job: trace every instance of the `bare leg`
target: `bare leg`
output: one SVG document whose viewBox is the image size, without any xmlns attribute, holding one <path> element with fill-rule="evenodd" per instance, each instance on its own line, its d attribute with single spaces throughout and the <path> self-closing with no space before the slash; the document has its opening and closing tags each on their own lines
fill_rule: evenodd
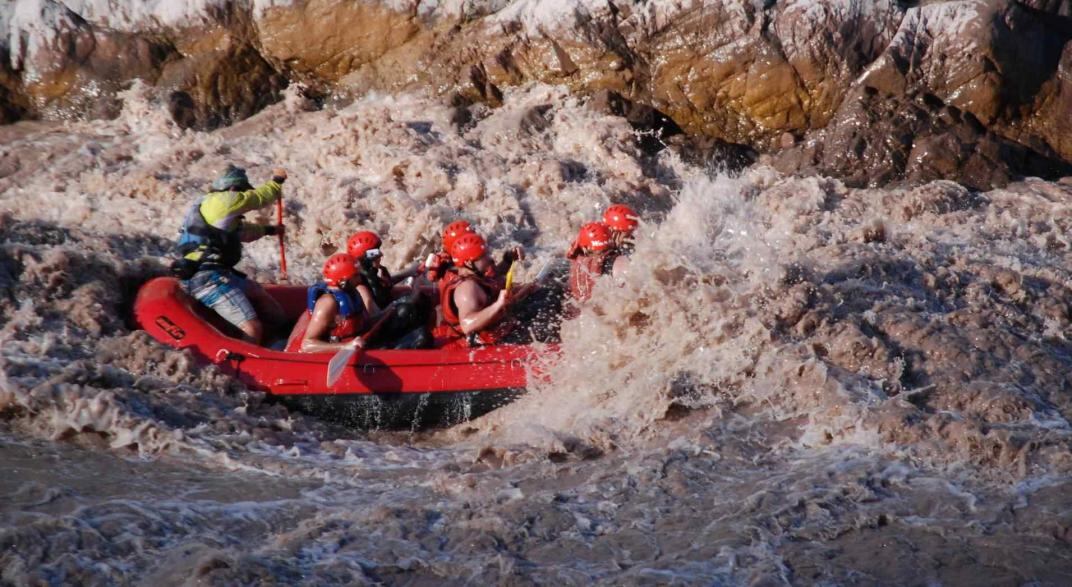
<svg viewBox="0 0 1072 587">
<path fill-rule="evenodd" d="M 247 280 L 244 288 L 244 292 L 256 311 L 259 318 L 267 324 L 269 328 L 281 326 L 286 321 L 283 310 L 276 300 L 269 295 L 264 288 L 252 280 Z"/>
<path fill-rule="evenodd" d="M 243 339 L 259 344 L 263 329 L 254 307 L 249 298 L 244 292 L 246 288 L 245 284 L 235 284 L 236 277 L 228 272 L 214 271 L 200 272 L 194 277 L 192 295 L 202 303 L 214 310 L 220 317 L 237 327 L 243 334 Z"/>
<path fill-rule="evenodd" d="M 248 341 L 254 344 L 260 344 L 263 332 L 262 323 L 258 319 L 254 319 L 242 323 L 239 327 Z"/>
</svg>

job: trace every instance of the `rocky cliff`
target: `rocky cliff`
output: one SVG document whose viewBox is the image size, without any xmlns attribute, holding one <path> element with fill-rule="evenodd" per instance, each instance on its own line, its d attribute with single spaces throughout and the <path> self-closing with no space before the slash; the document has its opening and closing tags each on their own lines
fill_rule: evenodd
<svg viewBox="0 0 1072 587">
<path fill-rule="evenodd" d="M 430 91 L 456 103 L 463 123 L 466 108 L 477 101 L 497 106 L 505 89 L 534 81 L 565 85 L 578 93 L 602 97 L 592 103 L 628 116 L 637 127 L 672 134 L 683 129 L 693 143 L 749 146 L 783 171 L 825 173 L 857 185 L 948 178 L 978 189 L 1004 184 L 1017 175 L 1072 175 L 1072 0 L 696 0 L 474 0 L 234 0 L 150 1 L 110 0 L 18 0 L 0 11 L 0 120 L 109 116 L 116 111 L 116 92 L 136 77 L 158 87 L 176 121 L 185 127 L 210 128 L 247 116 L 276 99 L 287 82 L 302 81 L 313 99 L 370 91 Z"/>
</svg>

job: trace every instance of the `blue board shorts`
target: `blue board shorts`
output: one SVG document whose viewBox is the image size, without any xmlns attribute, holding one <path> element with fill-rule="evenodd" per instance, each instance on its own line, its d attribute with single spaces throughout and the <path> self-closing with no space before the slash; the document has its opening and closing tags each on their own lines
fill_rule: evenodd
<svg viewBox="0 0 1072 587">
<path fill-rule="evenodd" d="M 202 270 L 189 279 L 181 283 L 186 292 L 202 303 L 211 308 L 225 320 L 239 327 L 244 323 L 257 319 L 257 314 L 247 294 L 255 285 L 247 279 L 233 272 L 224 270 Z"/>
</svg>

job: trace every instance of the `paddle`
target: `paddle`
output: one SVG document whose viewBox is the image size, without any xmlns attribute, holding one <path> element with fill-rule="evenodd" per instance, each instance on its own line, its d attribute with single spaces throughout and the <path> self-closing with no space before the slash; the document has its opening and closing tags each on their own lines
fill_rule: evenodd
<svg viewBox="0 0 1072 587">
<path fill-rule="evenodd" d="M 504 289 L 508 292 L 511 288 L 513 283 L 514 275 L 515 268 L 517 264 L 515 260 L 511 264 L 506 276 Z"/>
<path fill-rule="evenodd" d="M 541 268 L 534 280 L 537 283 L 542 283 L 548 279 L 556 268 L 556 262 L 558 259 L 551 258 Z"/>
<path fill-rule="evenodd" d="M 328 366 L 326 383 L 328 387 L 333 386 L 340 378 L 345 367 L 356 353 L 359 348 L 354 344 L 349 344 L 338 351 L 329 362 Z M 394 314 L 395 306 L 390 306 L 370 329 L 366 333 L 359 337 L 362 342 L 366 342 L 374 336 L 380 329 L 385 322 Z"/>
<path fill-rule="evenodd" d="M 287 266 L 285 254 L 284 234 L 281 231 L 278 236 L 280 251 L 280 258 L 281 280 L 284 281 L 288 281 L 287 270 Z M 277 221 L 279 226 L 283 227 L 283 201 L 281 195 L 277 201 Z"/>
</svg>

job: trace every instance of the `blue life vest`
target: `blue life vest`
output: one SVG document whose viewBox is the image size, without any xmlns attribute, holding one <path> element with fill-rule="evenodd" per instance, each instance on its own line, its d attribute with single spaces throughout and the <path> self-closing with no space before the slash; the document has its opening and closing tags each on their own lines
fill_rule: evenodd
<svg viewBox="0 0 1072 587">
<path fill-rule="evenodd" d="M 307 310 L 312 313 L 319 298 L 325 294 L 331 294 L 335 299 L 338 304 L 340 317 L 347 318 L 363 313 L 364 309 L 363 303 L 356 299 L 351 294 L 342 290 L 329 288 L 324 282 L 318 282 L 308 288 L 307 295 Z"/>
</svg>

